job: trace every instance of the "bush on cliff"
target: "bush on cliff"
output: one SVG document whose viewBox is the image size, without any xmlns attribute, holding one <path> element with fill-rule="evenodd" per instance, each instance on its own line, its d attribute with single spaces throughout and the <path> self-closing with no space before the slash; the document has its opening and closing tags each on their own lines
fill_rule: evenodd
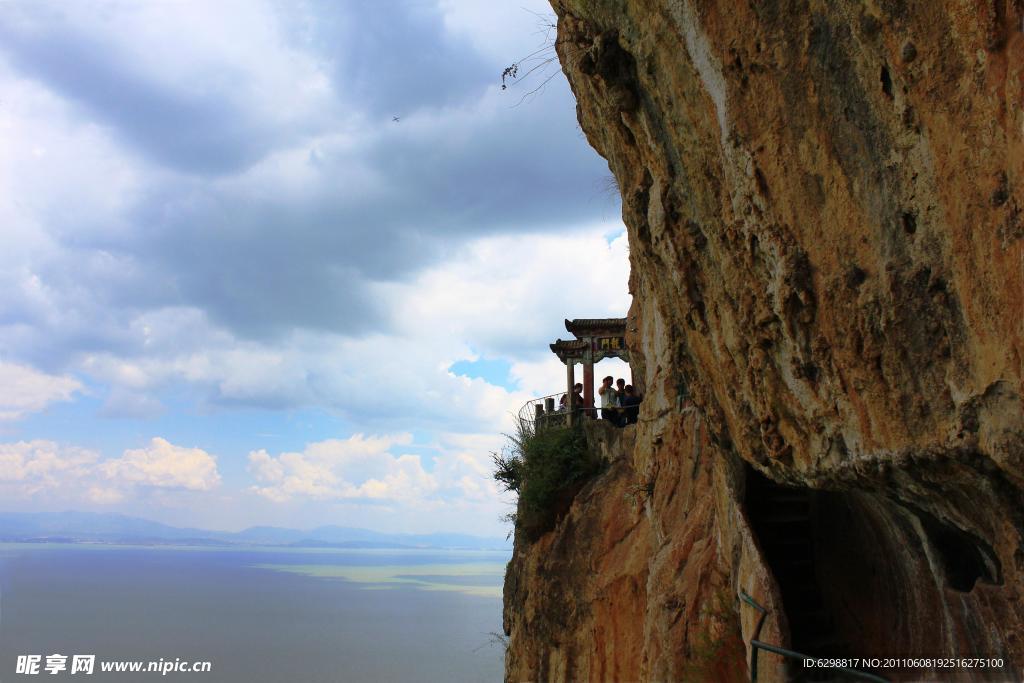
<svg viewBox="0 0 1024 683">
<path fill-rule="evenodd" d="M 517 529 L 521 529 L 532 541 L 552 528 L 557 520 L 566 512 L 573 499 L 585 482 L 600 472 L 604 466 L 603 459 L 589 450 L 582 428 L 550 427 L 536 431 L 532 422 L 520 421 L 515 435 L 508 435 L 509 445 L 502 453 L 493 455 L 495 466 L 494 477 L 506 490 L 518 493 L 517 510 L 513 518 Z"/>
</svg>

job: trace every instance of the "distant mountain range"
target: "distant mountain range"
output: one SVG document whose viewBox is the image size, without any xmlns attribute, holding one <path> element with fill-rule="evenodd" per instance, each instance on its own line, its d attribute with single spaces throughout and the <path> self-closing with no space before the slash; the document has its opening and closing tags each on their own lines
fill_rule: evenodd
<svg viewBox="0 0 1024 683">
<path fill-rule="evenodd" d="M 227 532 L 175 527 L 139 518 L 116 514 L 65 511 L 49 513 L 0 513 L 0 542 L 91 542 L 157 545 L 178 544 L 224 546 L 235 545 L 258 545 L 284 547 L 313 547 L 411 549 L 415 548 L 480 550 L 485 549 L 511 549 L 511 542 L 503 538 L 491 538 L 452 533 L 412 534 L 388 534 L 365 529 L 336 526 L 323 526 L 306 530 L 265 526 L 253 527 L 237 532 Z"/>
</svg>

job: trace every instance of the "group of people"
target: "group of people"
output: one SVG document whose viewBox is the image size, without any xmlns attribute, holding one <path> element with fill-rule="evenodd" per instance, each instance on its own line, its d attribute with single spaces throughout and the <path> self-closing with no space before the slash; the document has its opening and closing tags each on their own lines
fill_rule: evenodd
<svg viewBox="0 0 1024 683">
<path fill-rule="evenodd" d="M 643 398 L 637 394 L 632 385 L 627 385 L 624 379 L 620 378 L 616 381 L 612 376 L 608 376 L 603 379 L 598 391 L 600 397 L 601 419 L 607 420 L 620 427 L 637 422 L 640 404 Z M 583 387 L 582 383 L 576 383 L 573 388 L 572 403 L 578 409 L 584 409 L 584 400 L 582 395 Z M 564 411 L 569 409 L 570 396 L 566 393 L 561 397 L 560 410 Z M 586 414 L 592 418 L 597 418 L 596 411 L 587 409 Z"/>
<path fill-rule="evenodd" d="M 614 380 L 612 376 L 607 376 L 602 380 L 602 384 L 598 391 L 601 401 L 601 417 L 620 427 L 629 424 L 634 424 L 638 421 L 639 406 L 643 398 L 638 396 L 632 385 L 627 385 L 623 379 Z"/>
</svg>

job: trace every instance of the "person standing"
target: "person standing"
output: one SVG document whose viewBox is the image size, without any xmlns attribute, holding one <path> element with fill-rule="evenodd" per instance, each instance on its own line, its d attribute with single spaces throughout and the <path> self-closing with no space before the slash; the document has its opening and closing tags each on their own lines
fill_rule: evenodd
<svg viewBox="0 0 1024 683">
<path fill-rule="evenodd" d="M 572 400 L 573 402 L 573 408 L 575 411 L 579 411 L 583 409 L 583 400 L 582 393 L 583 387 L 582 383 L 576 383 L 573 388 Z M 569 394 L 563 394 L 560 400 L 560 410 L 563 411 L 569 410 Z"/>
<path fill-rule="evenodd" d="M 615 421 L 617 426 L 621 427 L 626 424 L 626 412 L 622 409 L 624 408 L 623 399 L 625 396 L 625 380 L 621 378 L 616 380 Z"/>
<path fill-rule="evenodd" d="M 624 395 L 620 396 L 620 404 L 623 409 L 624 424 L 633 424 L 637 423 L 638 419 L 639 406 L 641 402 L 641 397 L 637 396 L 632 385 L 626 385 L 624 388 Z"/>
<path fill-rule="evenodd" d="M 608 376 L 603 379 L 598 391 L 601 401 L 601 415 L 602 419 L 612 421 L 614 424 L 617 420 L 617 411 L 616 409 L 618 398 L 616 390 L 613 385 L 614 379 L 612 376 Z"/>
</svg>

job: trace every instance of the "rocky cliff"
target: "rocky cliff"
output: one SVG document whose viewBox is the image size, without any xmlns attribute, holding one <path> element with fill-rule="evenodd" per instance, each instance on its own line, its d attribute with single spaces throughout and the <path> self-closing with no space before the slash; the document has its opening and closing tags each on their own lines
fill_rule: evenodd
<svg viewBox="0 0 1024 683">
<path fill-rule="evenodd" d="M 583 490 L 556 528 L 532 544 L 519 538 L 506 582 L 507 677 L 511 680 L 743 680 L 757 612 L 738 597 L 745 592 L 770 611 L 760 639 L 814 654 L 878 657 L 897 655 L 1003 657 L 1002 670 L 885 669 L 891 679 L 1020 680 L 1024 674 L 1024 237 L 1024 4 L 1020 0 L 556 0 L 558 55 L 578 101 L 578 118 L 592 145 L 606 158 L 620 188 L 631 251 L 631 350 L 647 389 L 639 425 L 620 435 L 591 433 L 613 464 Z M 760 653 L 761 680 L 785 680 L 800 673 L 775 655 Z"/>
</svg>

